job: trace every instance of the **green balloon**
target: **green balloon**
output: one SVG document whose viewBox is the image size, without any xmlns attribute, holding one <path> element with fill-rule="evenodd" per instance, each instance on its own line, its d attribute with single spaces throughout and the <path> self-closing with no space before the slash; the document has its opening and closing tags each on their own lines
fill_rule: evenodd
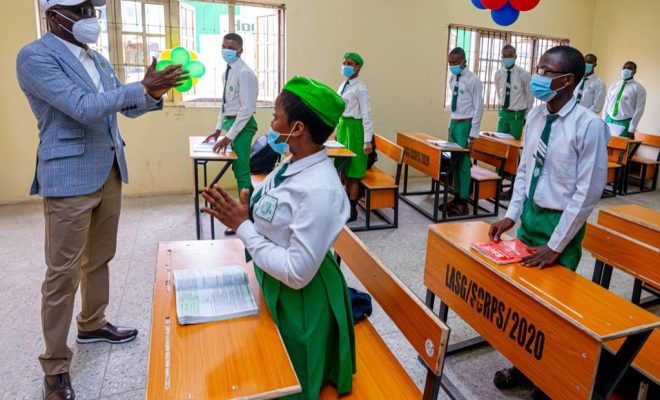
<svg viewBox="0 0 660 400">
<path fill-rule="evenodd" d="M 190 54 L 188 50 L 184 48 L 179 46 L 180 47 L 175 47 L 171 52 L 171 59 L 174 64 L 181 64 L 182 66 L 188 64 L 190 61 Z"/>
<path fill-rule="evenodd" d="M 202 77 L 205 73 L 205 66 L 199 61 L 193 60 L 188 63 L 188 64 L 184 66 L 184 69 L 189 71 L 189 75 L 194 78 L 198 78 Z"/>
<path fill-rule="evenodd" d="M 193 82 L 191 78 L 189 78 L 182 82 L 181 83 L 179 87 L 178 85 L 175 89 L 180 92 L 186 92 L 190 90 L 193 86 Z"/>
<path fill-rule="evenodd" d="M 167 59 L 163 59 L 157 62 L 156 69 L 158 71 L 162 71 L 168 67 L 175 64 L 174 63 L 172 60 Z"/>
</svg>

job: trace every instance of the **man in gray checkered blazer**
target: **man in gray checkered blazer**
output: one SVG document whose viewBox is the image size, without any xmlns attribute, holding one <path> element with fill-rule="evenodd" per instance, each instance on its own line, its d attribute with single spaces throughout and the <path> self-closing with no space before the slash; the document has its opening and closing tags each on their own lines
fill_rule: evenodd
<svg viewBox="0 0 660 400">
<path fill-rule="evenodd" d="M 17 57 L 18 81 L 28 100 L 38 123 L 39 139 L 36 160 L 36 170 L 30 193 L 44 197 L 46 275 L 42 287 L 42 324 L 46 350 L 39 358 L 45 374 L 43 392 L 46 400 L 75 398 L 69 375 L 72 353 L 66 342 L 72 316 L 76 290 L 81 285 L 82 310 L 77 317 L 78 343 L 106 342 L 124 343 L 137 337 L 137 330 L 111 325 L 104 317 L 109 298 L 108 264 L 115 254 L 118 222 L 120 213 L 122 182 L 128 182 L 124 143 L 117 125 L 117 112 L 131 118 L 163 108 L 162 95 L 187 77 L 180 66 L 173 66 L 161 72 L 155 70 L 155 58 L 141 82 L 121 85 L 107 59 L 86 45 L 96 43 L 100 34 L 99 11 L 93 7 L 105 5 L 106 0 L 41 0 L 42 9 L 46 14 L 50 33 L 22 48 Z"/>
</svg>

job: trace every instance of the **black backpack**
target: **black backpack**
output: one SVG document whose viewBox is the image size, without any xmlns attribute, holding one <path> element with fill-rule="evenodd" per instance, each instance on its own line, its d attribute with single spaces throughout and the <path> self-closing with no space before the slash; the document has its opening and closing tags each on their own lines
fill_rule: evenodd
<svg viewBox="0 0 660 400">
<path fill-rule="evenodd" d="M 268 174 L 273 170 L 279 158 L 279 154 L 272 149 L 268 144 L 267 136 L 261 136 L 256 140 L 252 146 L 250 156 L 250 170 L 251 174 Z"/>
</svg>

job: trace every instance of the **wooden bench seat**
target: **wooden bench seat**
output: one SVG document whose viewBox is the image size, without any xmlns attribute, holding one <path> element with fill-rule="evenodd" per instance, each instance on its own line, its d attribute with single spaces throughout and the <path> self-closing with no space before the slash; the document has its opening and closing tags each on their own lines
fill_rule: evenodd
<svg viewBox="0 0 660 400">
<path fill-rule="evenodd" d="M 357 372 L 353 377 L 353 391 L 340 399 L 372 400 L 393 399 L 413 399 L 436 400 L 438 397 L 446 349 L 449 338 L 449 329 L 423 302 L 373 255 L 353 232 L 344 226 L 333 246 L 341 266 L 349 268 L 387 315 L 416 352 L 427 369 L 427 374 L 423 394 L 418 388 L 368 319 L 358 322 L 355 326 Z M 335 388 L 328 384 L 322 390 L 319 399 L 327 400 L 339 398 Z"/>
<path fill-rule="evenodd" d="M 394 189 L 398 188 L 395 178 L 391 176 L 385 172 L 374 166 L 371 169 L 367 170 L 364 178 L 362 178 L 362 184 L 366 187 L 372 190 L 379 189 Z"/>
<path fill-rule="evenodd" d="M 353 389 L 351 393 L 340 398 L 357 400 L 370 399 L 420 399 L 423 395 L 382 339 L 369 320 L 364 320 L 355 325 L 356 356 L 358 373 L 353 377 Z M 320 394 L 319 400 L 333 400 L 338 398 L 336 390 L 332 385 L 326 385 Z"/>
<path fill-rule="evenodd" d="M 660 162 L 659 160 L 655 160 L 638 156 L 635 156 L 631 158 L 631 161 L 642 164 L 651 165 L 653 165 L 660 164 Z"/>
<path fill-rule="evenodd" d="M 472 179 L 480 182 L 501 180 L 502 179 L 496 172 L 477 166 L 472 166 L 471 171 Z"/>
<path fill-rule="evenodd" d="M 378 167 L 372 166 L 361 180 L 361 187 L 364 191 L 365 197 L 360 201 L 360 205 L 365 209 L 365 225 L 358 227 L 352 227 L 352 231 L 359 231 L 394 228 L 398 228 L 398 191 L 404 152 L 403 148 L 381 136 L 376 134 L 374 138 L 377 152 L 381 155 L 387 157 L 396 163 L 396 176 L 392 176 Z M 376 213 L 385 222 L 372 226 L 371 217 L 372 212 Z M 380 212 L 384 209 L 392 209 L 393 213 L 392 219 Z"/>
</svg>

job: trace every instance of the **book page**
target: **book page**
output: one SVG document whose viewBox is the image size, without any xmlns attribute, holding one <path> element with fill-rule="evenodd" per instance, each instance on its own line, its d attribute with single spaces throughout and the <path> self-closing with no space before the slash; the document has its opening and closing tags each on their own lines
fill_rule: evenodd
<svg viewBox="0 0 660 400">
<path fill-rule="evenodd" d="M 187 269 L 173 270 L 175 286 L 177 289 L 186 290 L 213 288 L 232 285 L 239 285 L 247 283 L 247 273 L 241 267 L 235 266 L 226 266 L 228 267 L 217 268 Z"/>
<path fill-rule="evenodd" d="M 334 140 L 329 140 L 325 142 L 324 145 L 327 148 L 344 148 L 346 147 L 342 144 Z"/>
</svg>

